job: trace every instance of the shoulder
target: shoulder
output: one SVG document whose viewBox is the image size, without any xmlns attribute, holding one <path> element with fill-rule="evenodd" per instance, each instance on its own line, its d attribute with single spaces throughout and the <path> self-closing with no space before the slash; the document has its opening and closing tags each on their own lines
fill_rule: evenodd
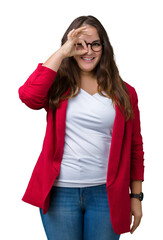
<svg viewBox="0 0 163 240">
<path fill-rule="evenodd" d="M 138 96 L 136 91 L 134 87 L 127 83 L 128 82 L 123 81 L 123 82 L 126 86 L 129 93 L 130 101 L 134 108 L 138 103 Z"/>
<path fill-rule="evenodd" d="M 131 98 L 131 100 L 133 104 L 138 101 L 137 94 L 137 93 L 134 87 L 127 83 L 128 82 L 123 81 L 127 88 Z"/>
<path fill-rule="evenodd" d="M 123 81 L 125 84 L 130 94 L 134 94 L 135 92 L 135 88 L 129 84 L 127 82 Z"/>
</svg>

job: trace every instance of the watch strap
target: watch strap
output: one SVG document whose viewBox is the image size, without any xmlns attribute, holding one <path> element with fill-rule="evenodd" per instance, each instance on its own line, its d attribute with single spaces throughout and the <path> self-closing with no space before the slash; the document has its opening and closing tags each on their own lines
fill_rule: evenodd
<svg viewBox="0 0 163 240">
<path fill-rule="evenodd" d="M 131 193 L 130 196 L 132 198 L 136 198 L 140 200 L 141 201 L 142 201 L 144 196 L 143 192 L 139 193 L 141 194 L 137 194 Z"/>
</svg>

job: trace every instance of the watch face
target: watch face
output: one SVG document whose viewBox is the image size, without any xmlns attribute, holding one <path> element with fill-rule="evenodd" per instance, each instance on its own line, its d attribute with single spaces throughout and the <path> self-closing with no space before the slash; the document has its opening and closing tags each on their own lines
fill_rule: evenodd
<svg viewBox="0 0 163 240">
<path fill-rule="evenodd" d="M 141 192 L 139 196 L 139 200 L 142 201 L 143 199 L 143 193 Z"/>
</svg>

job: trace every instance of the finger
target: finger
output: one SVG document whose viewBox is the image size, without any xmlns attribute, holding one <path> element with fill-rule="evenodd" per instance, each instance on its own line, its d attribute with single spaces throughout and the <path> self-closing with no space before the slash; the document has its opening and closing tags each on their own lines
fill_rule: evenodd
<svg viewBox="0 0 163 240">
<path fill-rule="evenodd" d="M 76 50 L 75 55 L 83 55 L 87 53 L 88 51 L 84 49 L 82 50 Z"/>
<path fill-rule="evenodd" d="M 130 212 L 130 225 L 132 222 L 132 212 Z"/>
<path fill-rule="evenodd" d="M 136 216 L 134 216 L 134 222 L 130 232 L 133 233 L 139 225 L 140 223 L 141 218 L 140 218 Z"/>
<path fill-rule="evenodd" d="M 72 37 L 72 35 L 75 30 L 76 29 L 73 29 L 68 33 L 67 38 L 70 39 L 68 38 Z"/>
<path fill-rule="evenodd" d="M 83 55 L 88 52 L 88 48 L 84 40 L 80 39 L 76 44 L 76 47 L 75 51 L 76 49 L 75 54 L 78 55 Z"/>
<path fill-rule="evenodd" d="M 88 49 L 87 45 L 83 39 L 78 39 L 77 45 L 79 43 L 80 43 L 84 49 L 88 51 Z"/>
<path fill-rule="evenodd" d="M 85 35 L 92 36 L 92 33 L 90 33 L 89 29 L 85 28 L 87 29 L 85 29 L 78 33 L 79 38 L 81 35 Z"/>
<path fill-rule="evenodd" d="M 81 42 L 85 50 L 88 50 L 88 47 L 85 41 L 83 40 L 81 40 Z"/>
<path fill-rule="evenodd" d="M 86 29 L 86 26 L 81 27 L 76 29 L 75 30 L 72 35 L 72 37 L 75 37 L 80 33 Z"/>
</svg>

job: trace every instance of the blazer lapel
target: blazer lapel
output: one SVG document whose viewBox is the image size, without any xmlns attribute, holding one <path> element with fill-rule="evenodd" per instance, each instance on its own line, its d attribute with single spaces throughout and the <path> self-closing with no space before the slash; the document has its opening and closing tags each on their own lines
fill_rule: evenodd
<svg viewBox="0 0 163 240">
<path fill-rule="evenodd" d="M 66 112 L 68 101 L 68 99 L 60 101 L 59 106 L 56 111 L 56 140 L 55 138 L 56 146 L 56 151 L 54 155 L 55 162 L 59 164 L 59 166 L 62 159 L 63 152 L 64 146 L 65 133 L 66 125 Z M 65 95 L 69 93 L 70 89 L 69 87 L 68 90 L 62 95 Z"/>
<path fill-rule="evenodd" d="M 108 167 L 107 172 L 107 184 L 106 182 L 107 187 L 111 185 L 115 179 L 116 177 L 117 172 L 120 158 L 122 145 L 124 133 L 125 127 L 125 118 L 121 112 L 120 109 L 116 103 L 115 106 L 116 114 L 114 123 L 113 128 L 111 144 L 109 159 Z"/>
</svg>

